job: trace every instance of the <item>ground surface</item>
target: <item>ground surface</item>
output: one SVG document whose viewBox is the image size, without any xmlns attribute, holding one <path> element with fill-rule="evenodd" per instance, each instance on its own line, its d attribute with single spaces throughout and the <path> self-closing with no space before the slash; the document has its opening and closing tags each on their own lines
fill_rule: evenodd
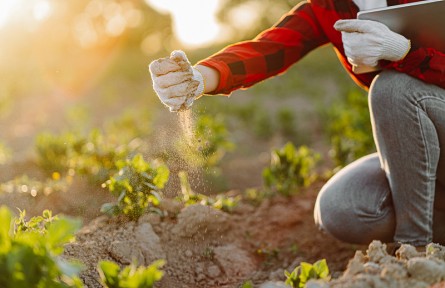
<svg viewBox="0 0 445 288">
<path fill-rule="evenodd" d="M 171 200 L 164 203 L 168 216 L 162 218 L 156 215 L 145 215 L 137 223 L 118 218 L 112 219 L 105 216 L 96 217 L 93 207 L 100 207 L 101 202 L 108 200 L 105 193 L 100 197 L 82 191 L 87 184 L 69 196 L 61 193 L 47 197 L 32 197 L 28 194 L 5 194 L 1 196 L 0 201 L 13 207 L 17 206 L 27 210 L 31 215 L 48 206 L 50 201 L 55 210 L 67 214 L 79 214 L 78 208 L 73 208 L 75 199 L 83 199 L 85 207 L 82 213 L 86 220 L 93 219 L 78 232 L 77 241 L 67 247 L 65 255 L 86 262 L 86 269 L 81 275 L 87 287 L 101 287 L 96 269 L 99 260 L 109 259 L 126 266 L 135 258 L 142 264 L 147 265 L 158 258 L 166 259 L 165 274 L 160 287 L 236 287 L 247 280 L 252 280 L 256 283 L 262 283 L 268 280 L 284 280 L 284 269 L 291 270 L 303 261 L 312 263 L 319 259 L 326 258 L 333 275 L 339 275 L 346 267 L 347 262 L 360 247 L 342 243 L 319 231 L 314 224 L 312 213 L 316 195 L 321 182 L 293 197 L 276 197 L 264 200 L 260 205 L 242 204 L 231 214 L 200 205 L 184 207 Z"/>
<path fill-rule="evenodd" d="M 108 259 L 126 266 L 134 257 L 142 264 L 149 265 L 154 259 L 165 258 L 167 262 L 161 287 L 237 287 L 246 280 L 262 283 L 268 280 L 284 280 L 284 269 L 291 270 L 303 261 L 312 263 L 325 257 L 333 274 L 338 275 L 345 269 L 348 260 L 359 246 L 342 243 L 318 231 L 313 222 L 313 208 L 316 196 L 323 182 L 317 183 L 292 198 L 277 197 L 265 200 L 258 206 L 243 204 L 230 214 L 201 207 L 172 207 L 168 217 L 146 216 L 136 223 L 101 216 L 99 209 L 102 204 L 114 200 L 108 191 L 90 183 L 77 175 L 74 182 L 67 191 L 33 197 L 28 193 L 0 193 L 0 203 L 15 209 L 26 210 L 28 216 L 39 215 L 45 209 L 51 209 L 54 214 L 63 214 L 82 218 L 85 227 L 77 234 L 77 242 L 67 247 L 66 256 L 79 259 L 88 266 L 81 276 L 88 287 L 100 287 L 96 267 L 99 260 Z M 241 190 L 261 185 L 261 171 L 268 165 L 271 147 L 279 147 L 283 140 L 275 137 L 266 141 L 251 140 L 252 134 L 247 140 L 245 133 L 235 131 L 234 137 L 237 143 L 245 142 L 256 143 L 247 147 L 240 144 L 238 150 L 226 156 L 222 164 L 222 174 L 228 187 Z M 36 132 L 42 129 L 39 123 L 26 122 L 26 130 L 23 135 L 8 135 L 14 131 L 19 131 L 20 120 L 4 129 L 7 139 L 13 139 L 10 145 L 18 151 L 19 157 L 3 166 L 0 172 L 0 180 L 4 182 L 26 173 L 32 178 L 41 179 L 45 177 L 33 159 L 32 143 Z M 170 138 L 181 130 L 176 127 L 158 134 L 151 140 L 154 148 L 163 148 L 171 142 Z M 168 193 L 174 195 L 178 191 L 172 178 Z M 172 175 L 182 168 L 171 165 Z M 164 128 L 165 120 L 158 120 L 159 125 Z M 171 121 L 177 121 L 176 117 L 167 114 Z M 197 184 L 195 179 L 190 179 L 191 184 Z"/>
</svg>

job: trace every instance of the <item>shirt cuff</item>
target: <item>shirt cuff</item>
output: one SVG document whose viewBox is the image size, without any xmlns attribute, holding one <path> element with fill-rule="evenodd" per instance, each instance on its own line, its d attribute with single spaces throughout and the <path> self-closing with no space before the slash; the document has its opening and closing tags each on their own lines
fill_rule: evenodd
<svg viewBox="0 0 445 288">
<path fill-rule="evenodd" d="M 212 59 L 205 59 L 205 60 L 198 62 L 197 65 L 203 65 L 214 69 L 218 71 L 220 76 L 219 83 L 217 87 L 214 91 L 206 93 L 211 95 L 220 94 L 229 96 L 233 90 L 234 89 L 231 89 L 233 81 L 231 76 L 231 72 L 228 66 L 225 62 Z"/>
</svg>

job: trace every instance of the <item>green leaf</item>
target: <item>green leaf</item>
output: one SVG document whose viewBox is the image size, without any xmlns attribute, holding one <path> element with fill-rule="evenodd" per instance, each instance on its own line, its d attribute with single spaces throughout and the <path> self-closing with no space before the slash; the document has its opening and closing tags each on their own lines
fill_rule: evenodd
<svg viewBox="0 0 445 288">
<path fill-rule="evenodd" d="M 313 266 L 315 272 L 319 278 L 326 279 L 328 278 L 330 273 L 329 270 L 326 260 L 325 258 L 314 263 Z"/>
<path fill-rule="evenodd" d="M 110 216 L 114 216 L 119 214 L 120 212 L 120 210 L 117 204 L 111 203 L 104 203 L 101 207 L 100 212 Z"/>
<path fill-rule="evenodd" d="M 98 269 L 100 277 L 104 285 L 107 285 L 104 287 L 113 288 L 120 288 L 119 277 L 120 267 L 115 263 L 111 261 L 100 261 L 98 265 Z"/>
<path fill-rule="evenodd" d="M 155 179 L 154 177 L 153 182 L 159 189 L 163 189 L 169 178 L 169 173 L 170 175 L 169 169 L 164 165 L 160 165 L 156 170 L 157 173 L 156 174 Z"/>
<path fill-rule="evenodd" d="M 313 265 L 305 262 L 302 262 L 301 265 L 301 273 L 299 277 L 300 277 L 300 287 L 304 287 L 304 286 L 308 280 L 313 279 L 317 279 L 317 276 L 313 268 Z"/>
<path fill-rule="evenodd" d="M 81 221 L 77 219 L 74 219 L 62 217 L 52 223 L 48 229 L 47 235 L 47 244 L 54 249 L 55 249 L 71 241 L 75 232 L 81 227 Z M 62 251 L 54 251 L 57 253 Z"/>
<path fill-rule="evenodd" d="M 254 285 L 253 285 L 252 281 L 249 280 L 249 281 L 244 282 L 240 288 L 254 288 Z"/>
<path fill-rule="evenodd" d="M 10 248 L 11 243 L 10 242 L 10 235 L 9 235 L 11 227 L 12 219 L 12 214 L 9 209 L 5 206 L 1 206 L 0 209 L 0 255 L 8 251 Z"/>
</svg>

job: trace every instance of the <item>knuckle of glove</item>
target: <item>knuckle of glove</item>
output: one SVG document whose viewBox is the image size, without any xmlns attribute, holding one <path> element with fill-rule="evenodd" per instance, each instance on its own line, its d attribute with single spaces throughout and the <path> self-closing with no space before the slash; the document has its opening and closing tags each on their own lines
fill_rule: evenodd
<svg viewBox="0 0 445 288">
<path fill-rule="evenodd" d="M 157 94 L 163 99 L 176 98 L 184 96 L 188 94 L 187 92 L 189 84 L 189 82 L 184 82 L 176 85 L 170 86 L 166 88 L 164 88 L 158 87 Z"/>
<path fill-rule="evenodd" d="M 154 61 L 149 64 L 149 70 L 152 76 L 152 77 L 157 76 L 168 74 L 168 73 L 180 70 L 180 66 L 175 62 L 172 60 L 168 58 L 161 58 Z"/>
<path fill-rule="evenodd" d="M 192 74 L 188 72 L 172 72 L 167 74 L 157 77 L 155 81 L 158 87 L 162 88 L 166 88 L 177 85 L 183 82 L 190 81 L 191 81 L 192 77 Z"/>
</svg>

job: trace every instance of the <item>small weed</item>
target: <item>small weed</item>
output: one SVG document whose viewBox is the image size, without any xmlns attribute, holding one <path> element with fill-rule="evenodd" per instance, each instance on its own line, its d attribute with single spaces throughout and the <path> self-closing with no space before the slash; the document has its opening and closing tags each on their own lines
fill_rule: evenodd
<svg viewBox="0 0 445 288">
<path fill-rule="evenodd" d="M 299 249 L 298 245 L 294 243 L 294 245 L 293 243 L 290 247 L 290 252 L 293 254 L 297 254 L 299 250 Z"/>
<path fill-rule="evenodd" d="M 297 150 L 293 144 L 289 142 L 281 149 L 272 150 L 271 163 L 269 167 L 263 170 L 263 179 L 266 187 L 271 190 L 287 196 L 296 192 L 299 188 L 308 186 L 316 180 L 317 174 L 313 171 L 321 156 L 305 146 L 300 146 Z"/>
<path fill-rule="evenodd" d="M 98 270 L 103 286 L 109 288 L 123 288 L 127 287 L 138 288 L 149 288 L 154 287 L 155 283 L 161 280 L 164 273 L 159 270 L 166 262 L 163 260 L 157 260 L 147 267 L 141 266 L 139 267 L 134 263 L 121 269 L 118 264 L 110 261 L 100 261 L 98 265 Z"/>
<path fill-rule="evenodd" d="M 313 264 L 305 263 L 307 262 L 302 262 L 300 266 L 296 267 L 290 274 L 288 271 L 285 271 L 286 281 L 284 282 L 294 288 L 298 288 L 305 287 L 306 283 L 311 279 L 322 279 L 328 281 L 330 278 L 330 274 L 328 266 L 325 259 L 323 259 L 318 261 Z"/>
<path fill-rule="evenodd" d="M 101 211 L 107 214 L 112 215 L 124 214 L 132 220 L 136 220 L 147 211 L 152 211 L 161 213 L 157 206 L 159 206 L 161 198 L 160 191 L 164 186 L 168 180 L 169 176 L 169 171 L 166 166 L 155 162 L 150 164 L 144 160 L 142 154 L 138 154 L 131 159 L 115 163 L 120 170 L 110 178 L 103 186 L 108 186 L 110 192 L 118 198 L 117 203 L 107 203 L 102 206 Z"/>
<path fill-rule="evenodd" d="M 242 288 L 254 288 L 253 282 L 250 280 L 249 280 L 245 282 L 239 287 Z"/>
<path fill-rule="evenodd" d="M 52 211 L 48 210 L 44 210 L 41 216 L 32 217 L 28 222 L 25 218 L 26 214 L 26 210 L 20 210 L 19 218 L 15 219 L 15 229 L 16 233 L 20 232 L 29 231 L 34 231 L 38 232 L 42 234 L 46 233 L 49 227 L 54 221 L 58 220 L 58 217 L 52 215 Z"/>
<path fill-rule="evenodd" d="M 233 197 L 222 194 L 218 194 L 214 196 L 208 196 L 193 191 L 188 180 L 187 172 L 181 170 L 178 174 L 180 181 L 182 196 L 178 198 L 187 206 L 189 205 L 198 204 L 209 206 L 227 212 L 232 212 L 233 210 L 238 204 L 241 199 L 240 195 Z"/>
<path fill-rule="evenodd" d="M 214 249 L 210 247 L 206 247 L 202 254 L 206 259 L 213 260 L 213 259 L 215 255 Z"/>
<path fill-rule="evenodd" d="M 265 199 L 273 195 L 270 191 L 262 189 L 254 188 L 248 188 L 243 192 L 242 199 L 255 206 L 259 206 L 262 202 Z"/>
<path fill-rule="evenodd" d="M 369 112 L 366 96 L 354 90 L 347 94 L 346 100 L 342 103 L 335 104 L 327 112 L 326 127 L 326 131 L 332 146 L 330 153 L 336 165 L 342 167 L 363 156 L 371 153 L 375 151 L 375 147 L 373 138 Z"/>
<path fill-rule="evenodd" d="M 115 164 L 118 160 L 123 159 L 129 154 L 129 149 L 124 145 L 119 145 L 109 141 L 106 136 L 96 129 L 91 131 L 86 137 L 72 132 L 56 135 L 48 133 L 39 134 L 36 140 L 36 147 L 39 165 L 51 176 L 54 172 L 64 175 L 73 170 L 76 174 L 85 175 L 93 182 L 102 183 L 112 174 L 117 170 Z"/>
</svg>

